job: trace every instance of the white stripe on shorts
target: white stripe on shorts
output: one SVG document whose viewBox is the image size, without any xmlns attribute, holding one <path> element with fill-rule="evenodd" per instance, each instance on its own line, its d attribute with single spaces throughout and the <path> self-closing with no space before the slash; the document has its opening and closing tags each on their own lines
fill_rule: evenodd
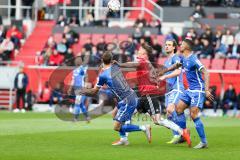
<svg viewBox="0 0 240 160">
<path fill-rule="evenodd" d="M 128 103 L 126 103 L 124 111 L 119 115 L 118 119 L 119 121 L 125 112 L 126 112 Z"/>
<path fill-rule="evenodd" d="M 154 116 L 155 112 L 154 107 L 151 99 L 150 96 L 147 95 L 146 97 L 147 97 L 149 104 L 152 115 L 153 114 Z"/>
</svg>

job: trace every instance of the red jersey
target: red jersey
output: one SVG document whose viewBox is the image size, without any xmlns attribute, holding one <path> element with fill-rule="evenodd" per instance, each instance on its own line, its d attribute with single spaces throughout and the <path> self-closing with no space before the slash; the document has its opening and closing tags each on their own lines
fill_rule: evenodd
<svg viewBox="0 0 240 160">
<path fill-rule="evenodd" d="M 163 93 L 162 89 L 158 87 L 160 86 L 159 85 L 154 78 L 154 72 L 152 64 L 145 58 L 142 58 L 138 57 L 138 61 L 139 65 L 137 69 L 137 72 L 138 88 L 141 96 L 148 95 L 162 95 Z"/>
</svg>

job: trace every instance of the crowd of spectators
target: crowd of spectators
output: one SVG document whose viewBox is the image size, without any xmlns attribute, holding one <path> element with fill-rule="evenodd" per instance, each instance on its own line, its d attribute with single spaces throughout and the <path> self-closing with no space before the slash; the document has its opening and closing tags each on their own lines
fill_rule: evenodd
<svg viewBox="0 0 240 160">
<path fill-rule="evenodd" d="M 15 25 L 14 24 L 9 27 L 7 27 L 2 24 L 0 24 L 0 61 L 8 61 L 15 57 L 16 54 L 18 54 L 20 48 L 22 43 L 21 43 L 24 38 L 24 35 L 22 31 Z"/>
<path fill-rule="evenodd" d="M 72 27 L 76 27 L 83 26 L 87 27 L 91 26 L 95 26 L 108 27 L 108 20 L 106 16 L 103 17 L 99 20 L 94 20 L 94 16 L 92 12 L 88 11 L 90 12 L 87 12 L 83 20 L 81 21 L 83 22 L 80 22 L 78 17 L 74 14 L 69 18 L 64 17 L 66 16 L 60 15 L 58 18 L 56 23 L 58 27 L 59 26 L 63 27 L 68 25 Z"/>
<path fill-rule="evenodd" d="M 78 35 L 75 31 L 71 30 L 69 26 L 65 26 L 61 42 L 57 43 L 54 40 L 53 36 L 49 37 L 49 38 L 42 52 L 37 52 L 35 61 L 37 65 L 48 65 L 52 66 L 65 65 L 70 66 L 74 65 L 74 57 L 78 55 L 90 55 L 89 61 L 89 65 L 94 66 L 98 66 L 101 62 L 101 56 L 105 50 L 112 50 L 114 57 L 114 59 L 120 62 L 134 61 L 136 58 L 136 54 L 138 47 L 142 44 L 146 42 L 150 44 L 153 48 L 153 54 L 151 58 L 152 62 L 156 62 L 160 56 L 164 56 L 162 53 L 162 46 L 158 43 L 157 35 L 152 38 L 150 32 L 148 31 L 143 32 L 142 28 L 138 27 L 137 26 L 131 36 L 130 34 L 126 40 L 127 41 L 119 42 L 119 38 L 115 37 L 112 39 L 112 43 L 106 43 L 106 39 L 105 36 L 100 37 L 97 44 L 93 43 L 94 39 L 90 37 L 85 40 L 85 43 L 77 47 L 82 47 L 81 52 L 79 53 L 73 53 L 73 45 L 77 45 L 75 44 L 78 43 L 79 39 Z"/>
<path fill-rule="evenodd" d="M 192 29 L 190 29 L 185 35 L 184 33 L 184 37 L 190 37 L 193 39 L 194 45 L 194 52 L 201 58 L 240 58 L 240 30 L 235 33 L 234 33 L 229 29 L 225 29 L 225 31 L 219 30 L 214 30 L 208 26 L 200 32 L 196 32 L 196 30 Z"/>
<path fill-rule="evenodd" d="M 73 30 L 68 26 L 65 26 L 64 29 L 62 36 L 62 39 L 60 43 L 56 43 L 53 36 L 50 36 L 43 50 L 39 52 L 36 53 L 35 62 L 38 65 L 47 65 L 52 66 L 67 65 L 72 66 L 73 64 L 73 60 L 74 56 L 72 48 L 74 44 L 78 42 L 79 40 L 79 35 Z"/>
<path fill-rule="evenodd" d="M 238 95 L 237 93 L 233 85 L 234 84 L 229 84 L 227 89 L 226 89 L 222 98 L 218 95 L 216 94 L 216 90 L 217 90 L 216 86 L 211 86 L 209 90 L 215 98 L 215 101 L 211 101 L 207 99 L 206 100 L 204 104 L 204 108 L 209 109 L 213 109 L 216 116 L 217 114 L 217 109 L 221 109 L 222 111 L 222 116 L 227 116 L 227 112 L 230 110 L 232 110 L 232 116 L 234 117 L 238 116 L 237 112 L 240 108 L 240 92 Z"/>
<path fill-rule="evenodd" d="M 90 55 L 89 64 L 93 66 L 97 66 L 100 62 L 101 56 L 105 50 L 112 50 L 115 59 L 121 62 L 133 61 L 136 59 L 136 55 L 137 49 L 139 45 L 146 42 L 153 47 L 153 54 L 151 60 L 156 63 L 159 57 L 164 57 L 165 55 L 161 45 L 158 40 L 157 35 L 152 36 L 150 31 L 147 30 L 143 31 L 142 28 L 145 22 L 144 21 L 136 20 L 134 32 L 128 38 L 126 43 L 119 42 L 119 40 L 116 36 L 112 40 L 113 43 L 106 43 L 105 36 L 100 37 L 97 44 L 94 43 L 95 40 L 90 37 L 85 40 L 85 43 L 79 46 L 79 34 L 71 29 L 70 25 L 65 26 L 64 29 L 61 42 L 57 43 L 54 40 L 53 36 L 49 37 L 47 42 L 43 51 L 37 53 L 36 58 L 36 64 L 41 65 L 49 65 L 53 66 L 58 65 L 65 65 L 70 66 L 74 65 L 73 58 L 77 55 Z M 211 27 L 206 27 L 205 29 L 199 32 L 194 29 L 191 29 L 185 33 L 182 37 L 177 36 L 172 29 L 166 36 L 165 34 L 165 39 L 175 39 L 179 45 L 181 39 L 183 39 L 187 37 L 192 39 L 194 43 L 193 50 L 198 56 L 200 58 L 240 58 L 240 30 L 234 34 L 228 28 L 224 33 L 220 30 L 214 31 Z M 82 48 L 80 53 L 74 53 L 73 45 L 77 45 Z"/>
</svg>

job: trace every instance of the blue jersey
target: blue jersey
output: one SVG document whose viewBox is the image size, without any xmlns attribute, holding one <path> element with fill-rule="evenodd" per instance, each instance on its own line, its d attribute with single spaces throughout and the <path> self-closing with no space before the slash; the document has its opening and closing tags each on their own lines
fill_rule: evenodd
<svg viewBox="0 0 240 160">
<path fill-rule="evenodd" d="M 79 88 L 84 87 L 85 83 L 85 78 L 87 75 L 87 68 L 89 67 L 85 66 L 81 66 L 79 67 L 75 69 L 74 69 L 72 77 L 73 84 L 72 84 L 74 88 Z"/>
<path fill-rule="evenodd" d="M 191 90 L 204 91 L 205 89 L 205 83 L 203 79 L 202 80 L 202 75 L 201 70 L 204 66 L 202 64 L 194 54 L 189 55 L 191 56 L 185 57 L 183 59 L 183 69 L 185 70 L 188 83 L 190 91 Z"/>
<path fill-rule="evenodd" d="M 166 79 L 167 87 L 166 85 L 167 92 L 169 92 L 173 90 L 181 91 L 184 90 L 183 81 L 182 72 L 179 76 L 171 78 Z M 175 54 L 173 56 L 169 58 L 165 61 L 164 66 L 168 68 L 174 64 L 178 62 L 181 62 L 181 60 L 179 56 Z M 170 71 L 170 72 L 165 73 L 165 75 L 171 74 L 174 71 Z"/>
<path fill-rule="evenodd" d="M 99 75 L 98 80 L 97 86 L 100 87 L 101 87 L 105 84 L 108 86 L 118 99 L 118 100 L 122 100 L 124 99 L 133 93 L 134 91 L 132 90 L 124 77 L 124 76 L 120 69 L 117 65 L 113 65 L 107 69 L 103 70 L 103 72 Z"/>
</svg>

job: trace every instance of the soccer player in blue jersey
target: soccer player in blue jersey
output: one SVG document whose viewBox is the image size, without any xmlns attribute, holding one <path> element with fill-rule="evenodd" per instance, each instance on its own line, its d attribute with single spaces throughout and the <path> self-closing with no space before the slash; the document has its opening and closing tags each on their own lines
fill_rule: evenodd
<svg viewBox="0 0 240 160">
<path fill-rule="evenodd" d="M 174 120 L 177 118 L 177 114 L 175 110 L 175 106 L 176 106 L 179 100 L 180 94 L 183 93 L 184 88 L 181 68 L 179 68 L 172 71 L 170 71 L 166 73 L 162 76 L 161 75 L 160 80 L 165 80 L 166 82 L 166 91 L 167 91 L 165 95 L 165 103 L 167 114 L 168 119 L 171 120 L 177 124 L 183 129 L 186 129 L 186 121 L 185 117 L 184 117 L 182 122 L 178 123 L 178 121 Z M 176 53 L 177 51 L 177 47 L 178 47 L 176 42 L 174 39 L 170 39 L 165 42 L 165 52 L 167 53 L 168 57 L 164 64 L 165 67 L 168 68 L 172 66 L 173 64 L 180 63 L 180 61 L 181 61 L 179 57 Z M 173 135 L 174 135 L 171 141 L 170 141 L 166 143 L 172 144 L 176 144 L 181 140 L 181 136 L 178 132 L 174 131 L 173 130 Z"/>
<path fill-rule="evenodd" d="M 196 55 L 193 54 L 192 49 L 193 44 L 191 40 L 187 39 L 184 39 L 180 47 L 180 50 L 183 55 L 183 68 L 186 74 L 187 79 L 189 87 L 188 89 L 183 92 L 180 97 L 180 100 L 176 107 L 177 117 L 177 121 L 183 121 L 185 118 L 184 114 L 184 110 L 189 107 L 190 107 L 190 115 L 195 124 L 195 127 L 199 136 L 201 140 L 201 141 L 198 145 L 193 148 L 197 149 L 206 148 L 208 147 L 208 145 L 204 129 L 204 126 L 199 116 L 199 112 L 202 108 L 205 100 L 205 97 L 212 101 L 214 100 L 214 98 L 210 92 L 209 89 L 209 75 L 207 70 L 198 59 Z M 204 75 L 204 81 L 202 77 L 202 76 L 202 72 Z"/>
<path fill-rule="evenodd" d="M 85 80 L 87 76 L 87 72 L 88 66 L 82 62 L 82 58 L 81 57 L 77 57 L 75 60 L 75 65 L 76 63 L 77 68 L 73 70 L 72 80 L 71 83 L 71 88 L 70 86 L 69 91 L 70 93 L 72 89 L 75 90 L 80 89 L 84 87 L 85 87 Z M 78 121 L 79 119 L 80 112 L 82 112 L 83 113 L 85 117 L 87 122 L 89 122 L 90 118 L 88 115 L 87 109 L 85 103 L 86 105 L 87 97 L 83 95 L 77 95 L 75 96 L 74 113 L 74 121 Z"/>
<path fill-rule="evenodd" d="M 137 109 L 139 113 L 148 113 L 152 119 L 154 123 L 154 124 L 166 127 L 173 130 L 184 137 L 183 138 L 188 142 L 188 145 L 191 145 L 190 136 L 187 132 L 187 130 L 181 128 L 176 124 L 169 120 L 165 119 L 161 117 L 159 97 L 158 96 L 162 94 L 161 90 L 158 85 L 157 80 L 158 76 L 158 69 L 160 69 L 161 69 L 161 72 L 165 73 L 174 70 L 179 67 L 179 66 L 178 62 L 168 67 L 163 67 L 159 66 L 156 70 L 149 60 L 149 56 L 150 57 L 152 53 L 152 49 L 149 45 L 145 43 L 143 43 L 139 49 L 137 56 L 137 61 L 135 62 L 131 62 L 123 63 L 121 64 L 115 61 L 116 64 L 121 67 L 126 68 L 136 68 L 139 96 L 140 94 L 139 101 L 139 105 Z M 164 86 L 159 86 L 164 88 L 166 87 Z"/>
<path fill-rule="evenodd" d="M 89 96 L 95 96 L 103 85 L 107 85 L 115 95 L 117 99 L 118 103 L 118 111 L 115 117 L 114 118 L 115 122 L 114 123 L 114 130 L 119 132 L 121 137 L 121 141 L 122 145 L 128 145 L 128 141 L 125 139 L 126 135 L 126 132 L 129 132 L 142 131 L 145 133 L 149 143 L 151 142 L 151 126 L 149 125 L 145 125 L 139 126 L 131 124 L 125 124 L 126 121 L 130 120 L 138 104 L 138 98 L 136 94 L 130 87 L 123 75 L 123 74 L 117 64 L 112 64 L 112 56 L 111 52 L 108 51 L 103 54 L 102 59 L 102 60 L 104 64 L 102 71 L 98 77 L 98 81 L 95 87 L 91 89 L 83 88 L 76 92 L 78 94 Z"/>
</svg>

